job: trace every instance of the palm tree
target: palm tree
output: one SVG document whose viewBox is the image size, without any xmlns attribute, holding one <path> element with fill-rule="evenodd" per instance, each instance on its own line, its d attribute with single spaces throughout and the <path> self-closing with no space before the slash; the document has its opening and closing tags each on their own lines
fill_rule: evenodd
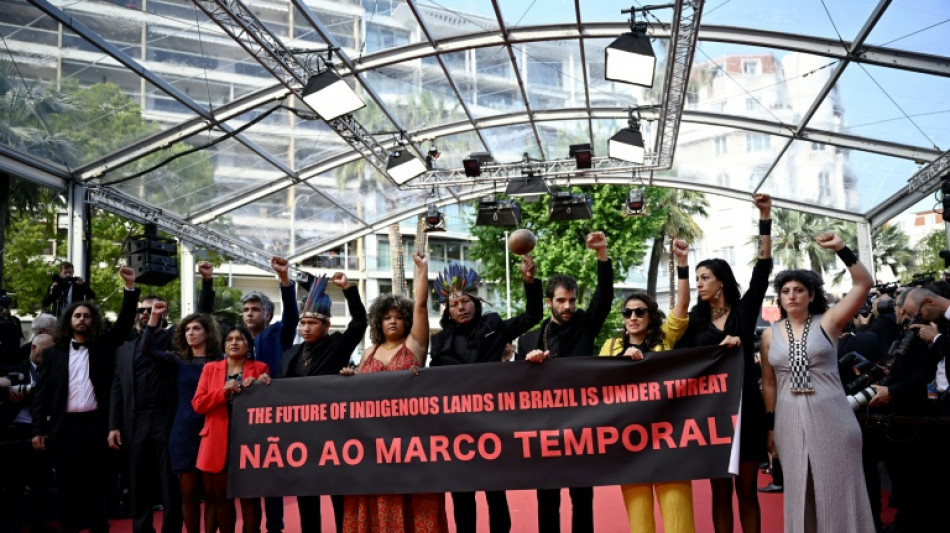
<svg viewBox="0 0 950 533">
<path fill-rule="evenodd" d="M 774 209 L 772 213 L 773 219 L 772 254 L 777 262 L 791 269 L 798 269 L 804 267 L 806 258 L 809 268 L 818 274 L 822 274 L 834 266 L 834 256 L 828 251 L 820 247 L 815 241 L 815 237 L 832 228 L 837 229 L 835 224 L 828 218 L 808 213 L 784 209 Z"/>
<path fill-rule="evenodd" d="M 875 271 L 880 271 L 886 268 L 896 277 L 914 267 L 915 253 L 909 246 L 909 237 L 898 226 L 891 224 L 886 224 L 873 229 L 871 235 L 872 254 Z M 856 224 L 846 223 L 840 225 L 839 232 L 842 240 L 850 246 L 857 248 Z M 847 270 L 842 270 L 835 275 L 834 282 L 838 283 L 844 276 Z"/>
<path fill-rule="evenodd" d="M 77 158 L 76 150 L 71 142 L 62 136 L 50 132 L 46 127 L 47 117 L 70 110 L 67 102 L 58 94 L 41 87 L 26 87 L 14 83 L 15 73 L 12 63 L 0 61 L 0 144 L 20 152 L 71 165 Z M 51 192 L 7 172 L 0 171 L 0 252 L 5 248 L 7 228 L 14 213 L 31 213 L 47 202 Z M 0 286 L 3 279 L 3 261 L 0 253 Z"/>
<path fill-rule="evenodd" d="M 666 252 L 664 244 L 667 236 L 679 238 L 691 243 L 702 237 L 702 230 L 692 217 L 697 216 L 707 216 L 708 201 L 702 193 L 683 189 L 666 189 L 660 200 L 653 208 L 666 213 L 666 217 L 660 230 L 653 242 L 648 272 L 647 293 L 655 299 L 659 265 L 663 255 L 669 256 L 671 269 L 670 282 L 671 286 L 670 290 L 671 300 L 675 290 L 675 278 L 673 274 L 673 256 Z"/>
</svg>

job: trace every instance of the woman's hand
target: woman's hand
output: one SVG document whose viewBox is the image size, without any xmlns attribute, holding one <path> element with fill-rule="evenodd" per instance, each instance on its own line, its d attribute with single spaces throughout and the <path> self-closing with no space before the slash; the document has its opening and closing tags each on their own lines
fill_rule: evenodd
<svg viewBox="0 0 950 533">
<path fill-rule="evenodd" d="M 631 358 L 633 360 L 644 360 L 644 355 L 641 350 L 632 346 L 627 348 L 627 350 L 622 354 L 624 358 L 625 357 Z"/>
<path fill-rule="evenodd" d="M 688 244 L 683 240 L 679 239 L 675 239 L 672 243 L 673 252 L 677 260 L 678 266 L 688 266 L 688 251 L 689 253 Z"/>
<path fill-rule="evenodd" d="M 736 336 L 727 335 L 719 344 L 721 346 L 725 346 L 731 348 L 741 346 L 741 339 Z"/>
<path fill-rule="evenodd" d="M 550 357 L 550 352 L 547 350 L 536 349 L 531 351 L 526 355 L 525 360 L 529 362 L 538 364 L 541 363 Z"/>
<path fill-rule="evenodd" d="M 225 397 L 229 399 L 233 397 L 234 394 L 239 394 L 243 387 L 241 383 L 235 380 L 228 379 L 225 384 L 224 389 Z"/>
<path fill-rule="evenodd" d="M 817 236 L 815 239 L 818 245 L 824 248 L 832 250 L 836 252 L 840 250 L 845 246 L 841 238 L 833 232 L 826 232 Z"/>
<path fill-rule="evenodd" d="M 352 366 L 345 366 L 339 371 L 340 375 L 345 376 L 352 376 L 356 374 L 356 369 Z"/>
<path fill-rule="evenodd" d="M 265 386 L 269 386 L 270 385 L 272 381 L 270 376 L 266 373 L 264 373 L 259 376 L 255 381 L 260 383 Z"/>
<path fill-rule="evenodd" d="M 771 197 L 767 194 L 759 193 L 754 196 L 754 203 L 760 212 L 760 218 L 765 219 L 769 218 L 771 213 L 772 203 Z"/>
</svg>

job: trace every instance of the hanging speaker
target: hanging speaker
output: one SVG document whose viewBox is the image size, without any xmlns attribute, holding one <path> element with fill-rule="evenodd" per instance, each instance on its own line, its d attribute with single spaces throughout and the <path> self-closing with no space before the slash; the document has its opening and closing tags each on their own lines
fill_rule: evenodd
<svg viewBox="0 0 950 533">
<path fill-rule="evenodd" d="M 177 244 L 174 240 L 158 236 L 157 227 L 153 224 L 146 224 L 144 234 L 130 237 L 126 244 L 127 265 L 135 271 L 136 283 L 144 285 L 163 286 L 179 277 L 177 250 Z"/>
</svg>

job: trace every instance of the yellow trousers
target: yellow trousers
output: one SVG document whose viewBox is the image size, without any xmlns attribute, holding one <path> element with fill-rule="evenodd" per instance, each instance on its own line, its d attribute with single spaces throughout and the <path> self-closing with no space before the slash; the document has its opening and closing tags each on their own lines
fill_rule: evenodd
<svg viewBox="0 0 950 533">
<path fill-rule="evenodd" d="M 695 533 L 691 485 L 691 481 L 676 481 L 663 483 L 622 485 L 621 488 L 627 511 L 631 533 L 655 533 L 653 494 L 655 490 L 663 520 L 665 531 L 669 533 Z"/>
</svg>

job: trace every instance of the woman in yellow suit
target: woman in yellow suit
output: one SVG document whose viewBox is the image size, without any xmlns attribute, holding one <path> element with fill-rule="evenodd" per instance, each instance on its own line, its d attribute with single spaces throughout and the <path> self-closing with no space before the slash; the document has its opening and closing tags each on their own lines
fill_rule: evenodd
<svg viewBox="0 0 950 533">
<path fill-rule="evenodd" d="M 607 341 L 600 352 L 601 356 L 625 356 L 638 361 L 654 352 L 670 350 L 685 332 L 689 321 L 688 310 L 690 295 L 688 261 L 688 247 L 683 240 L 674 240 L 673 250 L 676 257 L 678 285 L 675 306 L 663 321 L 656 301 L 644 293 L 634 293 L 626 298 L 622 307 L 624 335 Z M 695 533 L 694 525 L 691 482 L 687 480 L 670 482 L 622 485 L 622 491 L 628 515 L 631 533 L 655 533 L 653 494 L 655 490 L 666 532 L 671 533 Z"/>
</svg>

